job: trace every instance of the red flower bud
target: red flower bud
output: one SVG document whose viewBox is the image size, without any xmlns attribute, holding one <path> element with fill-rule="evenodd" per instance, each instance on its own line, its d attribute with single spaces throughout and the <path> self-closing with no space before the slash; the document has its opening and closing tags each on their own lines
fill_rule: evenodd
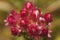
<svg viewBox="0 0 60 40">
<path fill-rule="evenodd" d="M 25 30 L 27 28 L 30 22 L 29 23 L 29 19 L 25 19 L 20 21 L 20 26 L 24 28 Z"/>
<path fill-rule="evenodd" d="M 37 21 L 37 17 L 40 16 L 40 12 L 41 13 L 39 9 L 35 8 L 34 10 L 33 8 L 31 15 L 30 16 L 32 20 L 36 22 Z"/>
<path fill-rule="evenodd" d="M 42 36 L 44 37 L 48 37 L 48 29 L 44 28 L 42 30 Z"/>
<path fill-rule="evenodd" d="M 28 11 L 24 10 L 21 10 L 20 13 L 20 15 L 22 19 L 28 17 L 29 14 Z"/>
<path fill-rule="evenodd" d="M 32 3 L 28 1 L 27 3 L 26 1 L 25 7 L 28 11 L 29 10 L 33 8 L 33 4 Z"/>
<path fill-rule="evenodd" d="M 27 28 L 28 35 L 32 36 L 37 35 L 37 28 L 36 24 L 32 24 L 28 26 L 30 27 Z"/>
<path fill-rule="evenodd" d="M 51 13 L 46 13 L 45 16 L 44 16 L 47 22 L 48 23 L 52 21 L 53 20 L 52 17 Z"/>
<path fill-rule="evenodd" d="M 12 35 L 16 36 L 20 34 L 21 32 L 21 30 L 19 30 L 15 27 L 12 27 L 11 29 Z"/>
<path fill-rule="evenodd" d="M 9 16 L 7 19 L 7 20 L 10 25 L 15 25 L 16 23 L 15 18 L 14 20 L 13 16 Z"/>
</svg>

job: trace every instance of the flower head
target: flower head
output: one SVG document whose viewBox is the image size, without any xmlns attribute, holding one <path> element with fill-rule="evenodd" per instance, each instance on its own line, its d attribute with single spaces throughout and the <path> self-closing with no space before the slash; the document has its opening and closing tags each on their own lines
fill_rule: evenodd
<svg viewBox="0 0 60 40">
<path fill-rule="evenodd" d="M 34 40 L 38 40 L 41 36 L 46 37 L 51 37 L 50 33 L 52 33 L 48 30 L 47 26 L 48 26 L 50 22 L 51 25 L 52 19 L 53 21 L 51 13 L 42 14 L 41 10 L 40 9 L 35 7 L 32 3 L 28 1 L 25 5 L 23 9 L 19 11 L 21 12 L 19 14 L 14 10 L 11 11 L 11 12 L 5 21 L 7 23 L 8 23 L 11 28 L 11 31 L 14 36 L 17 36 L 21 34 L 22 31 L 22 33 L 26 32 L 28 36 L 32 37 Z"/>
</svg>

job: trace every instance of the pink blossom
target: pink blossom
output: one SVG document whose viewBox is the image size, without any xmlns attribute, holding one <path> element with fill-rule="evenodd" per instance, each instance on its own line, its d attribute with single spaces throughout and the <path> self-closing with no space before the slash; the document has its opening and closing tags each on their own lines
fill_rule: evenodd
<svg viewBox="0 0 60 40">
<path fill-rule="evenodd" d="M 27 1 L 24 7 L 24 9 L 23 7 L 20 11 L 20 13 L 16 13 L 18 12 L 16 10 L 12 10 L 5 21 L 3 22 L 6 22 L 6 26 L 8 23 L 9 25 L 10 26 L 12 35 L 17 36 L 25 32 L 26 32 L 28 36 L 34 38 L 32 39 L 37 40 L 41 37 L 51 37 L 50 33 L 51 35 L 51 31 L 48 31 L 50 30 L 46 27 L 49 25 L 49 27 L 53 19 L 52 18 L 52 14 L 48 13 L 44 14 L 43 15 L 41 9 L 37 8 L 32 4 L 34 3 L 32 3 L 28 1 L 28 3 Z"/>
</svg>

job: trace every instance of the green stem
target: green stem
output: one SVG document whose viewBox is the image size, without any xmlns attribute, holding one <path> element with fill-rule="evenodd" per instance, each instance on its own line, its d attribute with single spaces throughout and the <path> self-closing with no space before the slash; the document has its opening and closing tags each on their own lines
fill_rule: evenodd
<svg viewBox="0 0 60 40">
<path fill-rule="evenodd" d="M 47 38 L 42 39 L 45 40 L 47 40 Z"/>
</svg>

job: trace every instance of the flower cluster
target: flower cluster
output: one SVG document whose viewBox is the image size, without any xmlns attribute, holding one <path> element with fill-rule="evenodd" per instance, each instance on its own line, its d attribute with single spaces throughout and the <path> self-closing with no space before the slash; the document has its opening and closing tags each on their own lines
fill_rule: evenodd
<svg viewBox="0 0 60 40">
<path fill-rule="evenodd" d="M 10 11 L 12 12 L 10 13 L 5 21 L 7 26 L 8 25 L 9 25 L 11 29 L 12 35 L 17 36 L 21 35 L 21 34 L 26 32 L 29 38 L 30 37 L 31 37 L 36 40 L 37 39 L 39 39 L 41 37 L 51 37 L 50 33 L 51 33 L 50 29 L 49 31 L 47 26 L 50 26 L 51 23 L 53 19 L 52 20 L 52 16 L 51 13 L 42 14 L 41 10 L 33 5 L 34 4 L 30 2 L 26 2 L 26 3 L 22 10 L 21 9 L 19 13 L 18 13 L 14 10 Z"/>
</svg>

